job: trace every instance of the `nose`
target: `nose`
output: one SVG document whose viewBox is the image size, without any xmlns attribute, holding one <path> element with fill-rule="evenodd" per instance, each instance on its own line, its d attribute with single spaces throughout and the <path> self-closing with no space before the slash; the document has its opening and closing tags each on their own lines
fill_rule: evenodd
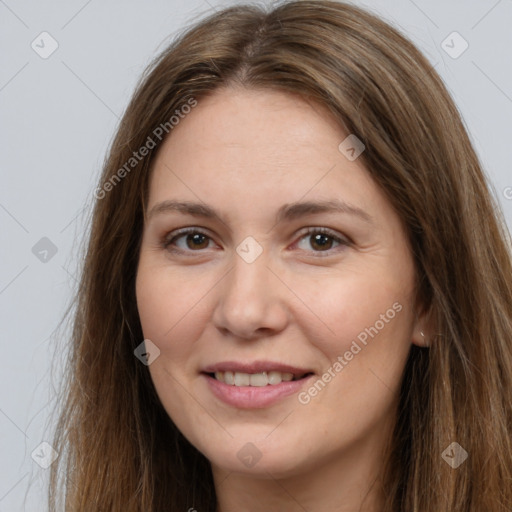
<svg viewBox="0 0 512 512">
<path fill-rule="evenodd" d="M 283 330 L 289 322 L 290 314 L 289 310 L 286 306 L 286 287 L 274 273 L 264 251 L 253 263 L 248 263 L 235 252 L 233 256 L 233 261 L 231 269 L 218 284 L 215 288 L 216 298 L 216 304 L 213 316 L 213 324 L 225 335 L 230 335 L 235 338 L 250 340 L 275 334 Z"/>
</svg>

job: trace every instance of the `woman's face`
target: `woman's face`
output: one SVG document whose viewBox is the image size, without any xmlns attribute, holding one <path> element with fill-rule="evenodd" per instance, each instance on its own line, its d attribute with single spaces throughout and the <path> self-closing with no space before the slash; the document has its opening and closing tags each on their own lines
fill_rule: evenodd
<svg viewBox="0 0 512 512">
<path fill-rule="evenodd" d="M 272 91 L 223 89 L 202 101 L 177 125 L 162 146 L 154 163 L 136 285 L 137 301 L 143 333 L 161 352 L 148 367 L 162 405 L 182 433 L 211 461 L 214 469 L 278 476 L 294 475 L 345 458 L 355 464 L 370 464 L 388 439 L 395 415 L 399 384 L 411 343 L 421 344 L 420 327 L 414 309 L 414 263 L 398 216 L 365 169 L 352 140 L 342 131 L 324 108 L 289 94 Z"/>
</svg>

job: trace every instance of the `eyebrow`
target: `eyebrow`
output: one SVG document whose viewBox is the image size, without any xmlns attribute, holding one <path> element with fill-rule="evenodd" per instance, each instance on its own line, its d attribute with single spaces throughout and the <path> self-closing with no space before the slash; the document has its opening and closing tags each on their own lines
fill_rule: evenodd
<svg viewBox="0 0 512 512">
<path fill-rule="evenodd" d="M 303 216 L 324 213 L 340 213 L 349 214 L 358 217 L 367 223 L 372 224 L 374 219 L 364 210 L 343 201 L 336 199 L 334 200 L 297 202 L 283 205 L 278 211 L 276 217 L 276 223 L 294 220 Z M 150 211 L 148 215 L 148 220 L 156 215 L 171 212 L 178 212 L 184 214 L 216 220 L 224 223 L 220 214 L 214 209 L 206 204 L 186 201 L 165 200 L 155 205 Z"/>
</svg>

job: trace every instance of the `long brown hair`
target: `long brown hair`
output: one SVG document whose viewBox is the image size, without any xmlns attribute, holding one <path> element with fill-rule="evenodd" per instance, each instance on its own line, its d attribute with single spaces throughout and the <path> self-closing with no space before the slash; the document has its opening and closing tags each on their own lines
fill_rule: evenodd
<svg viewBox="0 0 512 512">
<path fill-rule="evenodd" d="M 185 105 L 197 101 L 221 87 L 271 88 L 302 95 L 327 106 L 340 124 L 367 146 L 361 158 L 404 222 L 411 245 L 417 273 L 417 303 L 429 313 L 434 330 L 428 350 L 413 346 L 405 369 L 397 421 L 386 470 L 384 512 L 510 512 L 512 508 L 512 273 L 509 234 L 455 105 L 433 67 L 406 38 L 380 19 L 354 6 L 327 0 L 282 2 L 271 9 L 249 5 L 231 7 L 207 17 L 182 34 L 149 67 L 139 83 L 111 145 L 98 190 L 74 314 L 74 325 L 54 446 L 61 455 L 51 468 L 50 511 L 63 502 L 66 511 L 185 511 L 193 507 L 199 511 L 216 511 L 216 497 L 209 463 L 179 432 L 159 402 L 147 368 L 133 354 L 143 338 L 135 301 L 135 281 L 151 165 L 159 145 L 128 168 L 127 163 L 164 122 L 171 137 L 170 118 Z M 455 470 L 442 457 L 444 450 L 454 441 L 469 453 L 468 459 Z"/>
</svg>

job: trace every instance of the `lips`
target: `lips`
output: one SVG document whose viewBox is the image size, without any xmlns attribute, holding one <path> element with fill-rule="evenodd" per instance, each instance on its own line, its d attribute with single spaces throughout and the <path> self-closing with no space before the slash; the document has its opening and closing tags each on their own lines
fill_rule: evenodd
<svg viewBox="0 0 512 512">
<path fill-rule="evenodd" d="M 239 408 L 261 408 L 266 407 L 287 396 L 298 392 L 314 373 L 308 369 L 269 361 L 257 361 L 249 363 L 229 361 L 206 366 L 201 373 L 206 379 L 209 388 L 214 395 L 229 405 Z"/>
</svg>

